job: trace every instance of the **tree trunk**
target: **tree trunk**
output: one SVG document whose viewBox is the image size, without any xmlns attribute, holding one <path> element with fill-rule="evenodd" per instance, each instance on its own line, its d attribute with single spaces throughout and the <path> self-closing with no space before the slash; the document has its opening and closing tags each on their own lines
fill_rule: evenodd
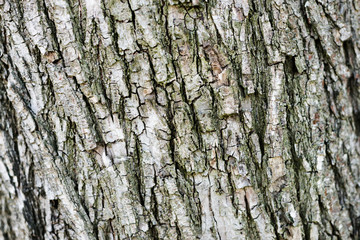
<svg viewBox="0 0 360 240">
<path fill-rule="evenodd" d="M 341 1 L 319 0 L 255 0 L 0 0 L 0 239 L 278 239 L 360 239 L 360 2 L 356 0 Z"/>
</svg>

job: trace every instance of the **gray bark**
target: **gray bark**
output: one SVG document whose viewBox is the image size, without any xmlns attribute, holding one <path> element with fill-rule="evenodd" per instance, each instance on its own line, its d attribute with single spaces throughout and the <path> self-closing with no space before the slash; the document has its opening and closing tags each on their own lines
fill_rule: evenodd
<svg viewBox="0 0 360 240">
<path fill-rule="evenodd" d="M 360 3 L 356 0 L 338 1 L 320 0 L 80 0 L 0 0 L 0 239 L 276 239 L 360 239 Z"/>
</svg>

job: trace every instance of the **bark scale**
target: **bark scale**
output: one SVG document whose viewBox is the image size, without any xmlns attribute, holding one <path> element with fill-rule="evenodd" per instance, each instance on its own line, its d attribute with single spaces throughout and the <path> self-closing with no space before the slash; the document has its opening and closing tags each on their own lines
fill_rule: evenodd
<svg viewBox="0 0 360 240">
<path fill-rule="evenodd" d="M 360 3 L 356 0 L 339 1 L 321 0 L 276 0 L 272 1 L 220 0 L 0 0 L 0 239 L 360 239 L 360 221 Z"/>
</svg>

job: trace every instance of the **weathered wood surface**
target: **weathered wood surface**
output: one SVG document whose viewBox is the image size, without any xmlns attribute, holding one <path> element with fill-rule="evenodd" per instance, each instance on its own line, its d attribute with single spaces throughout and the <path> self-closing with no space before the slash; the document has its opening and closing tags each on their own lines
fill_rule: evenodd
<svg viewBox="0 0 360 240">
<path fill-rule="evenodd" d="M 360 2 L 356 0 L 341 1 L 319 0 L 253 0 L 4 0 L 0 0 L 0 239 L 294 239 L 359 239 L 360 221 Z"/>
</svg>

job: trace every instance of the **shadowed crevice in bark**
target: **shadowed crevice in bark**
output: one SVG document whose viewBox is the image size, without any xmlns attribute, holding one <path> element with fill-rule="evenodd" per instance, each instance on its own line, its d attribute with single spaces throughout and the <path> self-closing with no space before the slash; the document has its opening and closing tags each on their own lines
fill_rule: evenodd
<svg viewBox="0 0 360 240">
<path fill-rule="evenodd" d="M 352 105 L 353 111 L 353 120 L 356 131 L 356 133 L 360 138 L 360 82 L 360 74 L 357 62 L 356 61 L 356 54 L 354 48 L 354 44 L 352 40 L 351 39 L 344 42 L 343 45 L 345 56 L 346 63 L 350 70 L 351 74 L 350 78 L 348 80 L 347 88 L 348 88 L 350 99 Z"/>
<path fill-rule="evenodd" d="M 286 109 L 287 123 L 287 133 L 289 141 L 291 154 L 291 164 L 294 170 L 294 180 L 296 188 L 296 195 L 300 210 L 299 212 L 304 231 L 304 235 L 305 239 L 310 239 L 310 228 L 309 221 L 311 221 L 307 216 L 307 209 L 312 207 L 309 204 L 308 199 L 304 197 L 307 193 L 304 182 L 305 183 L 309 181 L 305 174 L 305 170 L 303 167 L 303 163 L 301 158 L 297 154 L 295 147 L 296 141 L 295 137 L 295 133 L 293 129 L 294 122 L 298 120 L 295 115 L 293 105 L 296 104 L 296 95 L 298 95 L 298 71 L 296 67 L 295 61 L 295 57 L 291 56 L 287 56 L 284 63 L 286 92 L 289 99 L 287 105 Z"/>
<path fill-rule="evenodd" d="M 83 5 L 82 1 L 70 0 L 66 0 L 71 18 L 71 20 L 73 27 L 74 31 L 74 35 L 78 38 L 79 43 L 84 44 L 85 42 L 86 29 L 84 29 L 84 19 L 86 23 L 86 20 L 87 16 L 86 5 Z"/>
<path fill-rule="evenodd" d="M 246 205 L 246 218 L 248 229 L 248 239 L 260 239 L 260 236 L 255 222 L 251 214 L 251 210 L 247 199 L 245 196 L 244 200 Z"/>
<path fill-rule="evenodd" d="M 133 166 L 129 169 L 133 169 L 135 178 L 133 178 L 136 182 L 134 187 L 135 191 L 134 190 L 134 195 L 138 195 L 139 196 L 139 200 L 141 205 L 144 206 L 144 195 L 145 195 L 143 187 L 144 186 L 143 179 L 142 167 L 141 158 L 142 160 L 141 154 L 142 148 L 141 150 L 141 145 L 138 138 L 135 135 L 135 155 L 133 161 Z"/>
</svg>

